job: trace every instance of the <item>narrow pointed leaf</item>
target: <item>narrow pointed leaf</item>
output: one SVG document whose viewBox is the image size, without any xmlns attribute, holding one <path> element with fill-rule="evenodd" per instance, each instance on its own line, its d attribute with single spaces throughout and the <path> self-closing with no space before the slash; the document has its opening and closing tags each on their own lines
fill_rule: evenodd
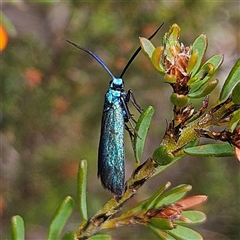
<svg viewBox="0 0 240 240">
<path fill-rule="evenodd" d="M 152 117 L 154 113 L 154 110 L 152 106 L 150 106 L 146 109 L 145 109 L 139 118 L 135 128 L 138 134 L 138 136 L 135 136 L 134 141 L 134 153 L 136 161 L 137 164 L 141 163 L 140 162 L 143 151 L 145 141 L 147 134 L 151 121 Z"/>
<path fill-rule="evenodd" d="M 169 182 L 168 182 L 167 183 L 161 186 L 148 200 L 144 206 L 146 210 L 148 210 L 152 208 L 153 208 L 153 207 L 155 203 L 157 199 L 158 201 L 159 196 L 172 184 Z"/>
<path fill-rule="evenodd" d="M 83 222 L 88 220 L 87 211 L 86 194 L 87 170 L 87 162 L 86 160 L 82 160 L 79 165 L 78 174 L 78 179 L 77 183 L 78 183 L 77 189 L 78 205 L 80 214 L 83 220 Z"/>
<path fill-rule="evenodd" d="M 145 212 L 150 209 L 154 206 L 155 202 L 162 193 L 163 192 L 169 187 L 171 183 L 170 182 L 166 182 L 168 183 L 163 184 L 150 198 L 143 201 L 139 203 L 122 215 L 123 216 L 127 216 L 131 215 L 136 212 L 142 211 L 144 210 Z"/>
<path fill-rule="evenodd" d="M 12 216 L 11 225 L 11 230 L 12 234 L 11 239 L 14 240 L 24 240 L 25 238 L 25 233 L 24 222 L 21 216 L 17 215 L 13 217 Z"/>
<path fill-rule="evenodd" d="M 58 239 L 66 222 L 70 216 L 73 210 L 74 204 L 74 200 L 69 196 L 65 198 L 65 199 L 60 205 L 57 210 L 51 223 L 50 226 L 48 234 L 48 240 L 54 240 Z"/>
<path fill-rule="evenodd" d="M 154 206 L 154 208 L 159 208 L 161 206 L 165 206 L 173 203 L 176 202 L 184 197 L 186 193 L 192 189 L 192 187 L 191 185 L 183 184 L 178 186 L 174 188 L 173 188 L 166 192 L 161 195 L 156 202 Z"/>
<path fill-rule="evenodd" d="M 240 59 L 238 59 L 234 66 L 231 70 L 222 88 L 219 99 L 219 103 L 224 102 L 227 98 L 228 96 L 231 92 L 233 88 L 237 83 L 240 79 Z"/>
<path fill-rule="evenodd" d="M 187 67 L 191 69 L 191 76 L 193 77 L 197 72 L 200 67 L 201 64 L 207 48 L 207 39 L 205 35 L 201 34 L 194 42 L 192 48 L 192 53 L 195 59 L 197 54 L 197 59 L 195 63 L 194 67 L 190 66 Z M 191 62 L 191 57 L 190 60 L 189 62 Z"/>
<path fill-rule="evenodd" d="M 161 195 L 161 193 L 165 191 L 171 184 L 172 183 L 168 182 L 164 184 L 148 199 L 144 200 L 140 202 L 132 208 L 127 211 L 123 214 L 122 213 L 121 217 L 132 215 L 137 212 L 142 211 L 146 212 L 148 210 L 152 208 L 153 208 L 154 204 L 155 204 L 155 200 Z"/>
<path fill-rule="evenodd" d="M 201 240 L 203 239 L 201 235 L 197 232 L 189 228 L 182 226 L 178 225 L 176 228 L 171 230 L 167 231 L 170 235 L 177 239 L 186 240 Z"/>
<path fill-rule="evenodd" d="M 218 144 L 208 144 L 194 147 L 190 148 L 184 149 L 184 152 L 189 155 L 197 156 L 216 157 L 225 157 L 232 156 L 234 155 L 233 148 L 230 144 L 226 143 L 220 143 Z"/>
</svg>

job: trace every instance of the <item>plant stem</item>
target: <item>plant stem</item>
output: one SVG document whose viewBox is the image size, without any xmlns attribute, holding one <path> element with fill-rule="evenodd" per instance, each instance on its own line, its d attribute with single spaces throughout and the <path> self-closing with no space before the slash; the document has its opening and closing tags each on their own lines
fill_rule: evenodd
<svg viewBox="0 0 240 240">
<path fill-rule="evenodd" d="M 139 188 L 150 178 L 156 174 L 154 173 L 159 173 L 179 160 L 185 155 L 183 154 L 177 157 L 169 164 L 164 166 L 160 166 L 150 157 L 142 164 L 135 169 L 132 175 L 126 183 L 126 190 L 123 196 L 119 197 L 114 196 L 92 217 L 83 225 L 80 226 L 77 232 L 77 239 L 86 239 L 99 231 L 101 227 L 104 222 L 112 217 L 121 210 L 121 206 L 134 195 L 138 188 Z M 191 141 L 199 137 L 198 136 L 196 130 L 201 129 L 208 129 L 213 126 L 218 124 L 219 120 L 220 120 L 229 113 L 229 109 L 234 108 L 234 102 L 228 100 L 223 103 L 214 107 L 194 121 L 190 123 L 184 128 L 182 130 L 181 136 L 177 142 L 173 142 L 173 141 L 170 137 L 165 135 L 162 141 L 161 145 L 165 145 L 167 149 L 174 153 L 178 151 Z"/>
</svg>

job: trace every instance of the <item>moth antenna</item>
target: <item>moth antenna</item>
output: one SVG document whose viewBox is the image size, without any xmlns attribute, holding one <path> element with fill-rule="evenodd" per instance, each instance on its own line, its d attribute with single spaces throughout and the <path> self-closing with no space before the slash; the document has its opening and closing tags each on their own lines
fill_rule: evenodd
<svg viewBox="0 0 240 240">
<path fill-rule="evenodd" d="M 113 80 L 115 77 L 107 67 L 103 61 L 96 55 L 90 51 L 73 42 L 69 40 L 66 40 L 66 41 L 74 46 L 79 49 L 83 51 L 84 51 L 90 55 L 106 70 L 112 78 Z"/>
<path fill-rule="evenodd" d="M 139 52 L 140 52 L 141 48 L 140 46 L 134 53 L 124 68 L 120 76 L 120 78 L 122 78 L 128 68 Z M 149 40 L 150 40 L 154 37 L 164 24 L 164 21 L 155 31 L 148 39 Z"/>
</svg>

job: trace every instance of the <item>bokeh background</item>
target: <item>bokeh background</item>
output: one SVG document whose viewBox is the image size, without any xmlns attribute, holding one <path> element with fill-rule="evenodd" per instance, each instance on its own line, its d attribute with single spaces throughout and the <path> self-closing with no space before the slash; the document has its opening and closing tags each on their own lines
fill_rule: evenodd
<svg viewBox="0 0 240 240">
<path fill-rule="evenodd" d="M 90 57 L 67 43 L 66 38 L 76 42 L 97 54 L 117 77 L 139 44 L 138 36 L 150 36 L 163 20 L 165 24 L 153 41 L 154 45 L 160 45 L 162 36 L 174 22 L 181 27 L 181 41 L 186 45 L 190 45 L 199 34 L 204 33 L 208 36 L 209 45 L 206 57 L 223 52 L 225 60 L 216 77 L 223 82 L 240 54 L 240 3 L 236 1 L 76 1 L 46 1 L 1 1 L 1 33 L 7 32 L 6 46 L 2 46 L 1 59 L 1 94 L 2 106 L 0 114 L 1 128 L 1 193 L 0 197 L 1 231 L 1 239 L 9 239 L 11 217 L 19 213 L 25 220 L 27 239 L 46 239 L 47 229 L 57 207 L 68 194 L 76 198 L 76 178 L 79 161 L 86 158 L 88 162 L 88 178 L 87 192 L 89 217 L 94 214 L 111 195 L 102 188 L 97 176 L 97 152 L 104 95 L 107 89 L 110 78 L 104 69 Z M 194 185 L 190 194 L 207 194 L 210 200 L 201 208 L 208 216 L 207 223 L 194 227 L 207 239 L 240 239 L 240 164 L 233 158 L 194 158 L 186 157 L 178 163 L 148 182 L 128 204 L 130 206 L 148 197 L 164 182 L 171 181 L 173 186 L 184 183 Z M 126 89 L 132 89 L 139 104 L 144 108 L 151 105 L 155 108 L 155 112 L 145 147 L 143 160 L 148 157 L 160 142 L 166 127 L 166 120 L 171 119 L 172 115 L 169 99 L 170 88 L 152 66 L 144 55 L 140 53 L 129 68 L 124 77 Z M 151 231 L 145 228 L 122 228 L 110 232 L 115 239 L 158 239 Z M 130 175 L 134 166 L 133 153 L 129 139 L 126 134 L 126 176 Z M 76 229 L 81 219 L 76 209 L 64 231 Z M 219 92 L 219 87 L 210 98 L 210 106 L 216 102 Z M 198 107 L 202 103 L 194 103 Z"/>
</svg>

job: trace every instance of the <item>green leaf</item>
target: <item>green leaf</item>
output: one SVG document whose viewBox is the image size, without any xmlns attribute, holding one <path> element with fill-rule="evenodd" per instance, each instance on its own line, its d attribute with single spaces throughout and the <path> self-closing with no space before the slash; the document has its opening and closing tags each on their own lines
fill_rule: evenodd
<svg viewBox="0 0 240 240">
<path fill-rule="evenodd" d="M 140 44 L 142 48 L 143 51 L 147 57 L 151 60 L 153 53 L 155 49 L 154 45 L 146 38 L 142 37 L 140 37 Z"/>
<path fill-rule="evenodd" d="M 161 186 L 147 201 L 144 205 L 143 207 L 147 210 L 152 209 L 156 202 L 159 198 L 159 197 L 171 184 L 172 183 L 168 182 L 167 183 Z"/>
<path fill-rule="evenodd" d="M 203 64 L 203 65 L 193 78 L 192 78 L 188 81 L 188 85 L 191 87 L 190 92 L 191 93 L 195 92 L 205 85 L 208 81 L 213 75 L 217 70 L 219 68 L 223 61 L 223 55 L 214 55 Z"/>
<path fill-rule="evenodd" d="M 145 212 L 150 209 L 154 207 L 155 202 L 162 193 L 163 192 L 169 187 L 171 183 L 169 182 L 168 182 L 159 187 L 159 188 L 150 198 L 140 202 L 132 208 L 123 214 L 122 217 L 132 215 L 137 212 L 145 210 L 143 211 Z"/>
<path fill-rule="evenodd" d="M 240 109 L 238 110 L 233 113 L 233 117 L 231 119 L 229 123 L 229 128 L 232 133 L 234 130 L 240 122 Z"/>
<path fill-rule="evenodd" d="M 52 221 L 49 228 L 48 235 L 48 240 L 54 240 L 58 239 L 65 224 L 67 220 L 70 216 L 73 210 L 74 204 L 74 200 L 69 196 L 65 198 L 65 199 L 60 205 L 56 211 L 56 212 Z"/>
<path fill-rule="evenodd" d="M 184 152 L 189 155 L 197 156 L 216 157 L 225 157 L 232 156 L 234 155 L 233 148 L 230 144 L 226 143 L 222 143 L 220 144 L 208 144 L 194 147 L 190 148 L 184 149 Z"/>
<path fill-rule="evenodd" d="M 189 222 L 186 223 L 189 224 L 187 223 L 193 224 L 200 223 L 206 220 L 206 215 L 203 213 L 199 211 L 193 210 L 189 210 L 187 211 L 183 211 L 181 214 L 182 217 L 186 218 L 191 221 Z M 179 224 L 187 224 L 181 221 L 177 221 L 174 223 Z"/>
<path fill-rule="evenodd" d="M 219 98 L 219 103 L 224 102 L 227 98 L 231 91 L 234 86 L 236 85 L 240 78 L 240 60 L 239 58 L 231 70 L 222 88 Z"/>
<path fill-rule="evenodd" d="M 141 158 L 143 151 L 145 141 L 147 134 L 151 121 L 152 117 L 154 113 L 154 110 L 152 106 L 149 106 L 148 108 L 144 110 L 142 114 L 140 116 L 136 125 L 136 128 L 135 128 L 138 134 L 138 136 L 135 136 L 134 141 L 134 153 L 136 161 L 136 163 L 140 163 Z"/>
<path fill-rule="evenodd" d="M 13 216 L 11 222 L 11 226 L 12 240 L 24 240 L 25 238 L 25 233 L 24 222 L 21 216 L 17 215 L 15 216 Z"/>
<path fill-rule="evenodd" d="M 217 79 L 212 81 L 208 84 L 208 85 L 201 88 L 195 92 L 191 93 L 190 92 L 187 96 L 190 98 L 201 98 L 206 96 L 212 92 L 213 90 L 217 85 L 219 81 Z"/>
<path fill-rule="evenodd" d="M 186 193 L 192 189 L 192 185 L 182 184 L 178 186 L 174 188 L 173 188 L 166 192 L 161 195 L 156 202 L 154 206 L 154 208 L 158 208 L 162 206 L 166 206 L 168 205 L 176 202 L 184 197 Z"/>
<path fill-rule="evenodd" d="M 174 229 L 167 231 L 166 232 L 170 234 L 172 236 L 177 239 L 186 240 L 201 240 L 203 239 L 201 235 L 197 232 L 193 230 L 183 226 L 177 225 L 178 226 Z"/>
<path fill-rule="evenodd" d="M 175 238 L 174 238 L 168 234 L 166 232 L 162 231 L 154 226 L 152 225 L 148 225 L 148 226 L 160 239 L 165 240 L 175 240 Z"/>
<path fill-rule="evenodd" d="M 205 35 L 203 34 L 201 34 L 194 42 L 192 48 L 192 54 L 190 54 L 194 57 L 189 59 L 189 66 L 187 66 L 188 72 L 192 72 L 190 74 L 192 78 L 195 74 L 196 74 L 200 67 L 204 56 L 207 48 L 207 39 Z M 190 65 L 193 61 L 195 63 L 194 66 L 192 66 Z M 196 59 L 193 59 L 194 58 Z"/>
<path fill-rule="evenodd" d="M 236 104 L 240 104 L 240 82 L 238 83 L 237 84 L 234 88 L 232 92 L 232 101 Z M 240 80 L 240 75 L 239 78 Z"/>
<path fill-rule="evenodd" d="M 166 218 L 156 218 L 152 217 L 151 219 L 150 217 L 149 223 L 155 227 L 160 229 L 161 230 L 170 230 L 174 228 L 174 226 L 171 220 Z"/>
<path fill-rule="evenodd" d="M 81 216 L 83 220 L 83 222 L 86 222 L 88 218 L 87 213 L 86 193 L 87 172 L 87 162 L 86 160 L 82 160 L 79 165 L 78 171 L 77 184 L 78 182 L 77 189 L 77 195 L 79 211 Z"/>
<path fill-rule="evenodd" d="M 87 239 L 92 240 L 111 240 L 112 239 L 110 235 L 102 235 L 104 234 L 100 235 L 101 234 L 97 235 L 94 235 Z"/>
<path fill-rule="evenodd" d="M 76 235 L 75 232 L 68 232 L 63 236 L 62 240 L 75 240 L 76 239 Z"/>
</svg>

